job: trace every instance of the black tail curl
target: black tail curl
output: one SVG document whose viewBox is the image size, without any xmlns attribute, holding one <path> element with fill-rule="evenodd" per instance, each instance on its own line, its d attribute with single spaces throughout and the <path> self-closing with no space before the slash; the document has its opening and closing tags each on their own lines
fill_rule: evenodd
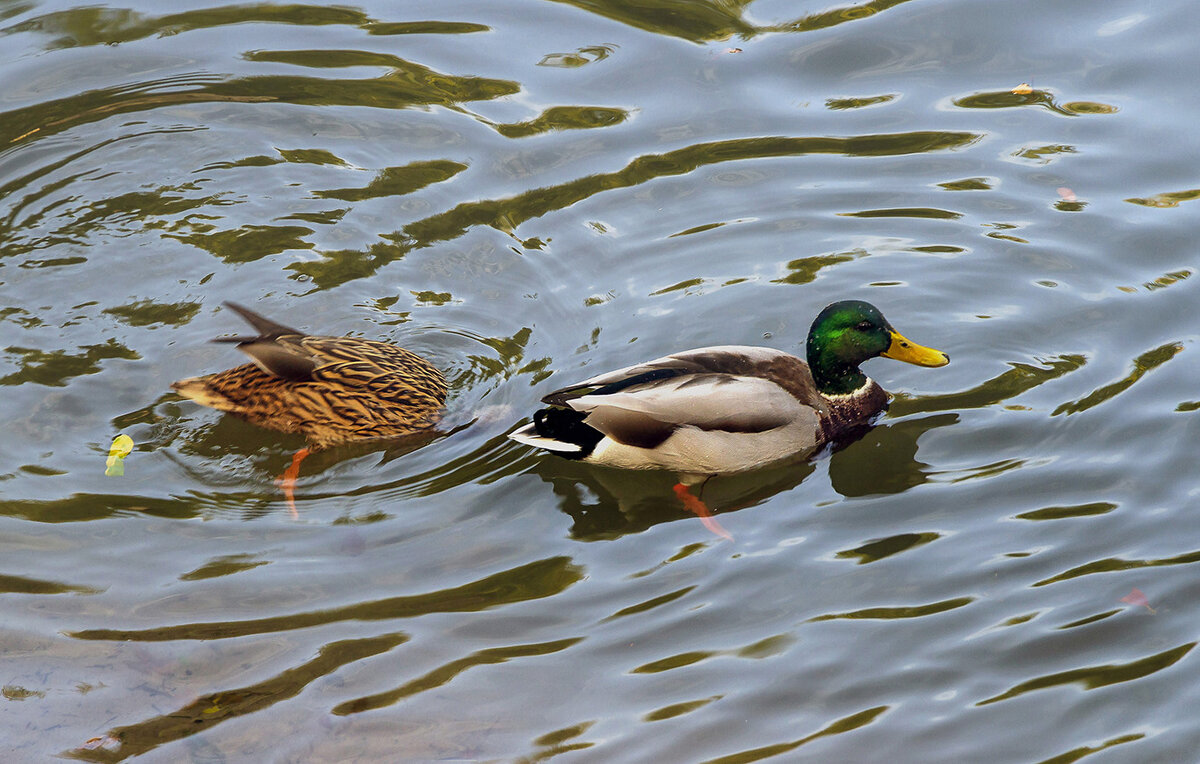
<svg viewBox="0 0 1200 764">
<path fill-rule="evenodd" d="M 604 437 L 603 433 L 588 425 L 584 421 L 586 414 L 569 408 L 549 407 L 536 411 L 533 416 L 534 427 L 539 436 L 577 445 L 582 449 L 578 454 L 560 453 L 564 457 L 581 459 L 590 455 L 597 443 Z"/>
</svg>

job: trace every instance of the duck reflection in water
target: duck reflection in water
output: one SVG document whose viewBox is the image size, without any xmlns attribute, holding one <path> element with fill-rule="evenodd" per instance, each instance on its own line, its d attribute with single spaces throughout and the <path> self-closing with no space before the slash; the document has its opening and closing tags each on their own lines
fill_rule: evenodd
<svg viewBox="0 0 1200 764">
<path fill-rule="evenodd" d="M 686 509 L 698 515 L 713 533 L 731 539 L 698 493 L 712 476 L 742 473 L 809 456 L 822 447 L 854 439 L 887 407 L 887 393 L 858 368 L 863 362 L 878 355 L 932 368 L 949 362 L 947 354 L 915 344 L 896 331 L 873 304 L 848 299 L 828 305 L 815 319 L 806 342 L 807 362 L 777 349 L 745 346 L 716 346 L 681 352 L 597 376 L 547 394 L 542 400 L 548 405 L 534 413 L 533 421 L 510 434 L 512 439 L 574 460 L 627 469 L 654 469 L 674 472 L 679 478 L 672 490 Z"/>
<path fill-rule="evenodd" d="M 712 477 L 702 485 L 702 500 L 716 522 L 717 516 L 759 505 L 774 496 L 791 490 L 807 480 L 824 462 L 833 491 L 847 498 L 899 494 L 930 480 L 931 466 L 917 459 L 918 441 L 926 432 L 958 422 L 958 415 L 945 413 L 863 428 L 861 439 L 840 439 L 814 456 L 793 458 L 752 472 Z M 573 518 L 569 536 L 578 541 L 602 541 L 644 531 L 653 526 L 695 516 L 678 500 L 673 486 L 678 484 L 672 473 L 654 470 L 630 471 L 573 461 L 548 459 L 540 461 L 532 471 L 552 487 L 561 511 Z"/>
</svg>

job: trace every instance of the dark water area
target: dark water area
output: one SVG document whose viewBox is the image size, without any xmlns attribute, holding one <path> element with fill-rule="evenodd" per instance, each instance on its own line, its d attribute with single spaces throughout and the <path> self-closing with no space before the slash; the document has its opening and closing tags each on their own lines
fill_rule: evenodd
<svg viewBox="0 0 1200 764">
<path fill-rule="evenodd" d="M 1196 330 L 1200 88 L 1190 71 L 1200 14 L 1195 3 L 888 1 L 842 4 L 588 0 L 340 5 L 159 3 L 107 6 L 0 1 L 0 721 L 6 761 L 679 761 L 1196 761 L 1200 622 L 1194 450 L 1200 423 Z M 933 370 L 873 359 L 864 369 L 896 397 L 877 426 L 846 447 L 795 464 L 709 481 L 704 496 L 734 541 L 716 538 L 672 494 L 673 475 L 601 469 L 539 453 L 506 439 L 548 391 L 592 374 L 694 346 L 753 343 L 799 353 L 812 317 L 829 301 L 869 299 L 907 336 L 950 353 L 951 365 Z M 244 330 L 227 299 L 313 333 L 391 340 L 446 370 L 452 389 L 445 422 L 426 438 L 318 452 L 303 463 L 293 518 L 275 480 L 304 443 L 181 400 L 169 383 L 242 362 L 234 348 L 207 340 Z M 122 477 L 104 475 L 110 443 L 122 432 L 135 442 Z"/>
</svg>

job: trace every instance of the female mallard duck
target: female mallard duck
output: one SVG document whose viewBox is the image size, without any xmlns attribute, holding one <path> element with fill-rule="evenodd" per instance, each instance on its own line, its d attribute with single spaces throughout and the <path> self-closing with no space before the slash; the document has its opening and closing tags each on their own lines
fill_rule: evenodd
<svg viewBox="0 0 1200 764">
<path fill-rule="evenodd" d="M 272 321 L 235 303 L 223 303 L 252 324 L 258 336 L 218 338 L 214 342 L 234 342 L 253 362 L 218 373 L 180 380 L 171 385 L 178 393 L 205 406 L 228 412 L 268 429 L 305 435 L 314 449 L 346 443 L 395 438 L 434 426 L 438 422 L 447 393 L 447 382 L 440 371 L 418 355 L 389 343 L 346 337 L 311 336 Z M 284 479 L 294 481 L 301 461 L 310 449 L 300 451 Z"/>
<path fill-rule="evenodd" d="M 806 454 L 866 423 L 887 406 L 887 393 L 859 370 L 859 364 L 878 355 L 934 368 L 949 363 L 947 354 L 915 344 L 898 333 L 874 306 L 862 301 L 848 300 L 829 304 L 816 318 L 807 337 L 807 364 L 793 355 L 767 347 L 717 346 L 681 352 L 601 375 L 555 391 L 541 399 L 549 406 L 534 413 L 533 422 L 511 433 L 512 439 L 571 458 L 625 468 L 674 470 L 693 483 L 712 475 L 748 471 L 788 457 Z M 705 511 L 690 502 L 682 483 L 675 491 L 692 510 L 705 517 Z"/>
</svg>

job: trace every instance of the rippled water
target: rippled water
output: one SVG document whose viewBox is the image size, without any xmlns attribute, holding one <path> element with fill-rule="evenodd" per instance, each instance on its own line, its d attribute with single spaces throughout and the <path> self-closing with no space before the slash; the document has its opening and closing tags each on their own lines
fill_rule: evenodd
<svg viewBox="0 0 1200 764">
<path fill-rule="evenodd" d="M 592 0 L 320 5 L 83 5 L 17 0 L 0 4 L 0 502 L 1 720 L 8 760 L 285 761 L 481 759 L 603 761 L 1194 761 L 1199 744 L 1194 522 L 1196 417 L 1197 155 L 1194 3 L 893 1 L 830 4 Z M 866 370 L 897 396 L 887 417 L 850 447 L 794 466 L 710 482 L 704 495 L 736 540 L 720 541 L 674 499 L 671 475 L 617 473 L 537 454 L 504 438 L 554 385 L 686 347 L 737 342 L 797 350 L 816 311 L 838 298 L 870 299 L 907 335 L 950 353 L 952 365 L 935 371 L 873 360 Z M 200 408 L 168 391 L 172 380 L 240 363 L 235 350 L 206 340 L 242 329 L 227 299 L 313 332 L 391 339 L 446 368 L 454 388 L 446 423 L 427 439 L 316 454 L 304 463 L 294 520 L 273 481 L 302 443 Z M 103 475 L 108 446 L 119 432 L 135 440 L 122 478 Z"/>
</svg>

